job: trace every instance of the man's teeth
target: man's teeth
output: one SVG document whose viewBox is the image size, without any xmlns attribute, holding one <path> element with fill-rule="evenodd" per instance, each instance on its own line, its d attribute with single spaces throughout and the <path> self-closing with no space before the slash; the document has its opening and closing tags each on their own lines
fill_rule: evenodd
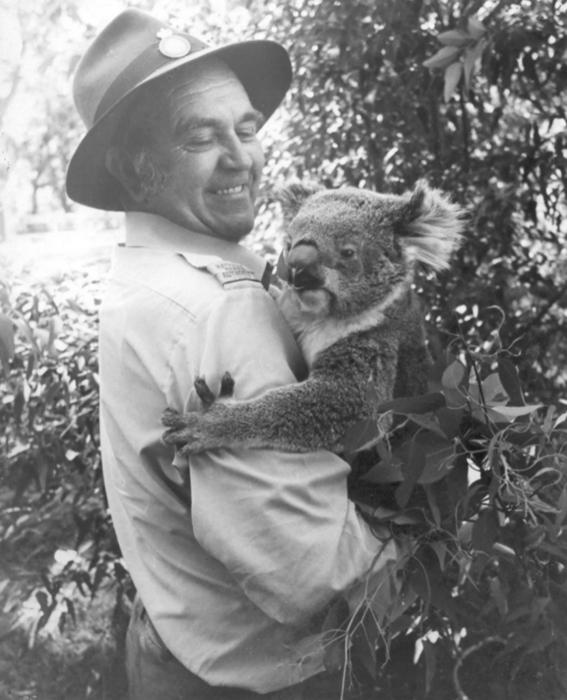
<svg viewBox="0 0 567 700">
<path fill-rule="evenodd" d="M 245 185 L 240 185 L 234 187 L 226 188 L 217 190 L 216 192 L 221 195 L 234 194 L 240 193 L 244 191 Z"/>
</svg>

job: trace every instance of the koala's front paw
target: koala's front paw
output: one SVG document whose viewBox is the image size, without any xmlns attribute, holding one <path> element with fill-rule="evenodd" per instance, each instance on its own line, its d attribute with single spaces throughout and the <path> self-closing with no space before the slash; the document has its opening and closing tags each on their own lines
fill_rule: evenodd
<svg viewBox="0 0 567 700">
<path fill-rule="evenodd" d="M 196 412 L 181 414 L 171 409 L 167 409 L 162 416 L 162 421 L 165 426 L 169 427 L 162 436 L 162 441 L 166 444 L 175 446 L 182 455 L 196 454 L 217 447 L 216 441 L 208 434 L 205 415 Z"/>
<path fill-rule="evenodd" d="M 217 421 L 222 419 L 223 413 L 222 403 L 215 403 L 217 398 L 211 390 L 203 377 L 198 377 L 194 383 L 195 390 L 201 401 L 204 412 L 191 412 L 183 414 L 168 407 L 162 414 L 162 423 L 168 430 L 162 435 L 162 441 L 166 444 L 176 446 L 182 455 L 194 454 L 223 446 L 227 438 L 218 438 Z M 226 372 L 221 379 L 220 388 L 218 399 L 224 399 L 229 398 L 233 395 L 234 381 L 230 373 Z"/>
</svg>

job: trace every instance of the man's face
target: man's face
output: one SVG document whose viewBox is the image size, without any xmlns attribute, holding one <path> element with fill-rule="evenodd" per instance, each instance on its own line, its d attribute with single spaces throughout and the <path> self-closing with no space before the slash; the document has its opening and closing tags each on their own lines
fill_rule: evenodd
<svg viewBox="0 0 567 700">
<path fill-rule="evenodd" d="M 233 72 L 220 62 L 207 63 L 189 76 L 178 80 L 169 93 L 169 119 L 165 117 L 158 124 L 158 133 L 152 155 L 165 175 L 165 184 L 159 192 L 151 197 L 147 209 L 153 213 L 159 214 L 193 231 L 232 241 L 238 241 L 252 229 L 254 221 L 254 204 L 264 163 L 264 155 L 257 137 L 261 116 L 252 106 L 244 88 Z"/>
</svg>

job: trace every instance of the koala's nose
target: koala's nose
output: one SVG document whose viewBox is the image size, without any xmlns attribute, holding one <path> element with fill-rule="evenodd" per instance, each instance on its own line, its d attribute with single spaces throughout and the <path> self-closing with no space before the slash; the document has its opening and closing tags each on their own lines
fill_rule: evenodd
<svg viewBox="0 0 567 700">
<path fill-rule="evenodd" d="M 313 288 L 320 287 L 323 281 L 321 275 L 320 262 L 320 255 L 316 246 L 309 243 L 299 243 L 290 250 L 287 257 L 287 263 L 289 271 L 288 278 L 288 282 L 298 288 Z"/>
</svg>

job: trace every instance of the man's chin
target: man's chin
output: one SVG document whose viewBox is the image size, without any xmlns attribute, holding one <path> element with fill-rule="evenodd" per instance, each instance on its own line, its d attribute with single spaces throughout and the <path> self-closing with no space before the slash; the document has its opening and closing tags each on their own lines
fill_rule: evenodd
<svg viewBox="0 0 567 700">
<path fill-rule="evenodd" d="M 241 217 L 235 216 L 229 221 L 220 221 L 211 227 L 211 234 L 216 237 L 229 241 L 238 242 L 251 232 L 254 225 L 254 217 Z"/>
</svg>

